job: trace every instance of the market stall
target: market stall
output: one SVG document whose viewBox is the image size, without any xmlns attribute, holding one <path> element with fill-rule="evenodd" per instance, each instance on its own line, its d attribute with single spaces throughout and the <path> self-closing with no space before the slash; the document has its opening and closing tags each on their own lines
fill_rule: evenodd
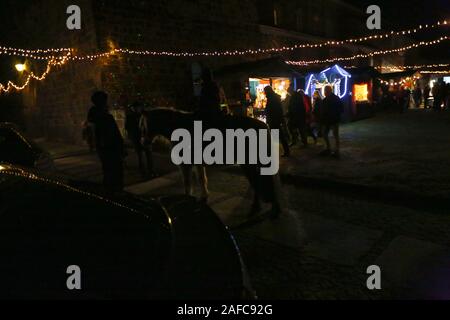
<svg viewBox="0 0 450 320">
<path fill-rule="evenodd" d="M 307 74 L 306 81 L 305 91 L 308 96 L 313 97 L 315 92 L 318 92 L 323 99 L 325 96 L 324 91 L 327 86 L 331 86 L 334 92 L 344 103 L 344 110 L 343 121 L 353 121 L 372 116 L 374 114 L 373 105 L 373 93 L 374 89 L 373 82 L 374 77 L 378 74 L 373 67 L 359 68 L 353 68 L 345 69 L 339 65 L 335 65 L 319 71 L 313 71 Z"/>
<path fill-rule="evenodd" d="M 257 118 L 264 121 L 264 111 L 266 107 L 267 100 L 264 91 L 265 86 L 271 86 L 284 102 L 288 96 L 288 90 L 291 85 L 294 90 L 298 90 L 298 80 L 303 76 L 295 70 L 295 68 L 287 64 L 280 57 L 254 61 L 225 67 L 215 72 L 216 77 L 226 92 L 230 105 L 230 111 L 235 114 L 244 115 Z"/>
</svg>

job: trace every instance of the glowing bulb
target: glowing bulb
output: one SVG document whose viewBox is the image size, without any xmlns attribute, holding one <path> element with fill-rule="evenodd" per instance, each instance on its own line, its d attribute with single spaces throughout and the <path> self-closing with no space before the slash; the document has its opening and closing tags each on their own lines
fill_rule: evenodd
<svg viewBox="0 0 450 320">
<path fill-rule="evenodd" d="M 15 67 L 18 72 L 24 72 L 26 69 L 26 65 L 24 64 L 16 64 Z"/>
</svg>

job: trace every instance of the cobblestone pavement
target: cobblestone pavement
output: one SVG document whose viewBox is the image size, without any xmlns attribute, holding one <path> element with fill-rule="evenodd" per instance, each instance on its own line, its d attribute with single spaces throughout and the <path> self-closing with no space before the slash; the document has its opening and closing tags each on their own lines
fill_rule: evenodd
<svg viewBox="0 0 450 320">
<path fill-rule="evenodd" d="M 341 130 L 342 140 L 342 157 L 341 161 L 320 158 L 318 154 L 324 146 L 314 146 L 306 150 L 294 150 L 294 157 L 282 161 L 281 170 L 283 175 L 299 176 L 330 180 L 404 191 L 416 195 L 438 196 L 450 200 L 450 153 L 446 150 L 450 149 L 450 116 L 448 112 L 437 113 L 427 110 L 411 110 L 404 114 L 383 114 L 371 119 L 344 125 Z"/>
<path fill-rule="evenodd" d="M 404 115 L 387 115 L 347 125 L 343 129 L 343 160 L 318 159 L 319 145 L 306 150 L 294 149 L 294 158 L 282 161 L 282 175 L 298 177 L 301 181 L 309 177 L 320 180 L 322 184 L 295 183 L 292 179 L 284 179 L 283 194 L 286 211 L 279 221 L 271 221 L 263 215 L 249 220 L 247 214 L 251 206 L 252 193 L 247 182 L 236 167 L 208 168 L 211 192 L 210 204 L 235 237 L 248 267 L 251 278 L 260 298 L 285 299 L 388 299 L 393 298 L 450 299 L 450 233 L 450 210 L 445 206 L 435 210 L 435 204 L 431 198 L 416 207 L 414 200 L 418 192 L 433 196 L 438 195 L 445 198 L 449 195 L 450 161 L 448 132 L 450 127 L 447 114 L 435 114 L 422 111 L 414 111 Z M 147 182 L 129 183 L 128 191 L 145 197 L 183 192 L 180 174 L 171 167 L 163 177 Z M 93 166 L 83 161 L 94 161 L 91 156 L 79 162 L 75 158 L 64 158 L 57 163 L 68 175 L 95 178 Z M 382 271 L 382 291 L 369 291 L 366 286 L 368 266 L 378 264 Z M 384 193 L 362 194 L 357 188 L 327 187 L 327 180 L 383 188 Z M 400 189 L 411 195 L 411 201 L 393 202 L 387 197 L 390 189 L 394 195 Z"/>
<path fill-rule="evenodd" d="M 236 238 L 256 289 L 261 298 L 290 299 L 379 299 L 402 298 L 450 298 L 447 291 L 438 291 L 437 284 L 444 288 L 450 284 L 448 257 L 450 216 L 386 204 L 379 200 L 368 201 L 355 195 L 345 195 L 285 185 L 283 191 L 287 213 L 278 221 L 272 221 L 264 217 L 248 221 L 246 214 L 250 208 L 251 191 L 244 177 L 221 170 L 213 169 L 209 171 L 212 192 L 211 205 Z M 147 193 L 138 191 L 141 187 L 135 187 L 134 192 L 147 196 L 169 193 L 182 193 L 180 176 L 174 174 L 153 182 L 154 189 Z M 374 292 L 367 289 L 367 267 L 379 264 L 383 272 L 383 290 Z M 435 279 L 435 269 L 439 270 L 443 278 Z"/>
</svg>

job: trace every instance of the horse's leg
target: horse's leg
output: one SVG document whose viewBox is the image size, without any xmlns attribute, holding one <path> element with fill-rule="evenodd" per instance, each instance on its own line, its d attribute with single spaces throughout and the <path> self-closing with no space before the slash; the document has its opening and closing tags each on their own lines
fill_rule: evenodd
<svg viewBox="0 0 450 320">
<path fill-rule="evenodd" d="M 207 174 L 205 166 L 196 166 L 196 169 L 201 191 L 201 201 L 207 203 L 209 197 L 208 180 Z"/>
<path fill-rule="evenodd" d="M 182 171 L 185 189 L 185 194 L 188 196 L 192 196 L 193 192 L 193 186 L 192 179 L 193 167 L 188 165 L 184 165 L 182 166 L 181 167 L 181 171 Z"/>
</svg>

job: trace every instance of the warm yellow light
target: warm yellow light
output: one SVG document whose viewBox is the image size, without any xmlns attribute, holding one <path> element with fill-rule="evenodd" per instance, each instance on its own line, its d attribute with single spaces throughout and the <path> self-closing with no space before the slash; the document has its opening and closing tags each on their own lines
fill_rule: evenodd
<svg viewBox="0 0 450 320">
<path fill-rule="evenodd" d="M 22 72 L 26 70 L 26 65 L 24 64 L 16 64 L 15 67 L 18 72 Z"/>
<path fill-rule="evenodd" d="M 354 87 L 354 91 L 355 101 L 359 102 L 368 101 L 369 99 L 369 95 L 368 84 L 355 84 Z"/>
</svg>

